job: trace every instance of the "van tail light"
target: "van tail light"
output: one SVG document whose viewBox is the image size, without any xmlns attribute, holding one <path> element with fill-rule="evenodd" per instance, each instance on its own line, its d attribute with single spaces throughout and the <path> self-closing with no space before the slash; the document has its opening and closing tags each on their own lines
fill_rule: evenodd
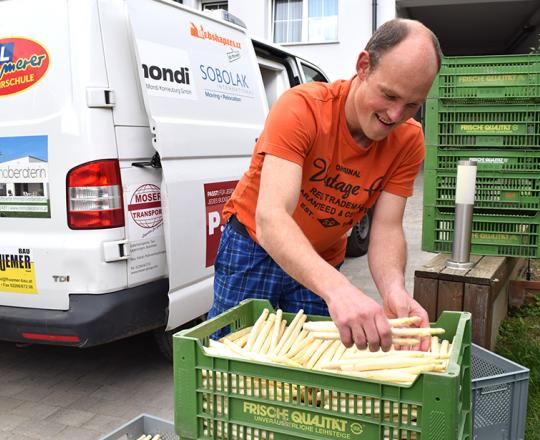
<svg viewBox="0 0 540 440">
<path fill-rule="evenodd" d="M 67 204 L 68 224 L 71 229 L 99 229 L 121 227 L 125 225 L 120 170 L 118 160 L 102 160 L 86 163 L 76 167 L 69 171 L 67 175 Z"/>
<path fill-rule="evenodd" d="M 75 335 L 61 335 L 49 334 L 26 332 L 22 332 L 21 334 L 23 338 L 31 340 L 47 341 L 52 342 L 61 342 L 76 343 L 80 342 L 80 337 Z"/>
</svg>

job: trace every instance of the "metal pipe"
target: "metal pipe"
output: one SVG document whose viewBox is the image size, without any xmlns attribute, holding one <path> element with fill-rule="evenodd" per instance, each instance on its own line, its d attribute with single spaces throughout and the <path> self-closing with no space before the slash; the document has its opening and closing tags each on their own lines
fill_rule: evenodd
<svg viewBox="0 0 540 440">
<path fill-rule="evenodd" d="M 455 211 L 454 238 L 452 248 L 452 256 L 445 264 L 449 267 L 460 269 L 468 269 L 474 266 L 474 263 L 470 262 L 470 253 L 472 229 L 472 222 L 476 180 L 477 162 L 470 160 L 459 160 L 457 169 L 456 190 Z"/>
<path fill-rule="evenodd" d="M 378 4 L 377 0 L 372 0 L 372 34 L 376 31 L 377 27 L 377 10 Z"/>
</svg>

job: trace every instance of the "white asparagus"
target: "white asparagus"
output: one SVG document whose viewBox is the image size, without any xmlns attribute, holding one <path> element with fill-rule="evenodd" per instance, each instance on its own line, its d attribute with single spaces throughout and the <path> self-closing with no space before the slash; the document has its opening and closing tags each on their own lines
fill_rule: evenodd
<svg viewBox="0 0 540 440">
<path fill-rule="evenodd" d="M 325 350 L 321 356 L 317 361 L 313 367 L 315 369 L 320 369 L 321 365 L 325 364 L 330 361 L 341 343 L 341 341 L 337 340 L 331 343 L 329 347 Z"/>
<path fill-rule="evenodd" d="M 296 356 L 292 358 L 293 360 L 298 362 L 302 364 L 306 363 L 311 357 L 323 342 L 323 341 L 319 339 L 315 339 L 313 343 L 305 348 L 305 350 L 300 351 Z"/>
<path fill-rule="evenodd" d="M 251 349 L 252 352 L 259 353 L 267 337 L 271 330 L 273 323 L 275 319 L 276 315 L 272 313 L 268 318 L 264 324 Z"/>
<path fill-rule="evenodd" d="M 288 340 L 291 334 L 295 329 L 300 319 L 304 316 L 303 309 L 300 309 L 295 316 L 288 327 L 286 329 L 284 334 L 281 338 L 273 352 L 273 353 L 278 354 L 280 354 L 282 348 Z"/>
<path fill-rule="evenodd" d="M 437 360 L 422 358 L 397 358 L 399 359 L 391 358 L 388 359 L 384 358 L 377 358 L 375 359 L 367 359 L 354 364 L 345 364 L 340 366 L 341 370 L 346 370 L 365 371 L 387 369 L 396 369 L 420 365 L 424 365 L 432 363 L 443 362 Z"/>
<path fill-rule="evenodd" d="M 270 333 L 266 338 L 260 350 L 260 353 L 263 354 L 267 354 L 269 353 L 272 339 L 272 333 Z M 274 322 L 275 324 L 275 319 Z"/>
<path fill-rule="evenodd" d="M 278 338 L 278 340 L 282 338 L 286 330 L 287 324 L 287 322 L 286 321 L 282 319 L 280 326 L 280 330 Z"/>
<path fill-rule="evenodd" d="M 392 338 L 392 344 L 401 346 L 414 345 L 420 344 L 420 340 L 416 338 L 405 338 L 395 337 L 397 338 Z"/>
<path fill-rule="evenodd" d="M 440 347 L 440 353 L 443 354 L 447 354 L 448 352 L 449 345 L 449 341 L 447 340 L 442 340 Z"/>
<path fill-rule="evenodd" d="M 425 336 L 436 335 L 445 333 L 445 330 L 441 328 L 425 328 L 412 327 L 408 328 L 392 328 L 392 336 Z"/>
<path fill-rule="evenodd" d="M 367 359 L 392 359 L 415 358 L 424 358 L 434 360 L 448 359 L 449 355 L 434 354 L 429 352 L 415 351 L 412 350 L 408 351 L 395 350 L 393 351 L 385 352 L 381 351 L 373 352 L 361 352 L 357 354 L 346 357 L 336 361 L 330 361 L 324 366 L 327 368 L 337 368 L 341 365 L 353 364 L 361 362 Z"/>
<path fill-rule="evenodd" d="M 435 336 L 432 336 L 430 346 L 430 351 L 437 354 L 440 353 L 440 342 L 439 337 Z"/>
<path fill-rule="evenodd" d="M 314 332 L 338 332 L 337 327 L 333 321 L 310 321 L 304 323 L 303 328 L 306 330 Z"/>
<path fill-rule="evenodd" d="M 234 342 L 227 340 L 229 339 L 224 339 L 223 344 L 227 346 L 234 354 L 243 358 L 248 359 L 250 358 L 249 353 L 246 349 L 240 347 L 236 344 Z"/>
<path fill-rule="evenodd" d="M 245 347 L 245 346 L 250 335 L 251 334 L 247 333 L 234 341 L 233 342 L 237 345 L 242 348 Z"/>
<path fill-rule="evenodd" d="M 315 339 L 325 340 L 339 340 L 340 338 L 339 333 L 335 332 L 311 332 Z M 417 338 L 412 338 L 396 337 L 392 339 L 392 344 L 397 345 L 403 346 L 408 345 L 415 345 L 420 344 L 420 340 Z"/>
<path fill-rule="evenodd" d="M 421 322 L 421 318 L 417 316 L 410 316 L 412 317 L 407 317 L 390 319 L 388 320 L 391 327 L 396 327 L 407 326 L 415 324 Z"/>
<path fill-rule="evenodd" d="M 311 332 L 314 337 L 314 338 L 324 340 L 339 340 L 340 338 L 339 333 L 334 331 L 313 331 Z"/>
<path fill-rule="evenodd" d="M 293 344 L 297 338 L 302 329 L 302 323 L 306 321 L 307 316 L 303 314 L 299 318 L 297 322 L 291 324 L 292 328 L 290 334 L 286 337 L 281 338 L 286 340 L 285 341 L 281 348 L 276 354 L 282 356 L 286 354 Z M 277 347 L 276 350 L 277 352 Z"/>
<path fill-rule="evenodd" d="M 228 340 L 235 341 L 241 337 L 247 334 L 249 334 L 253 327 L 254 326 L 249 326 L 229 334 L 225 336 Z"/>
<path fill-rule="evenodd" d="M 145 440 L 146 438 L 146 434 L 142 434 L 139 438 L 136 439 L 138 440 Z"/>
<path fill-rule="evenodd" d="M 160 434 L 155 434 L 157 435 L 153 435 L 155 436 L 150 439 L 152 440 L 161 440 L 161 438 Z"/>
<path fill-rule="evenodd" d="M 292 358 L 295 356 L 308 346 L 315 340 L 313 336 L 307 332 L 306 331 L 307 336 L 299 343 L 294 346 L 287 352 L 285 356 L 288 358 Z"/>
<path fill-rule="evenodd" d="M 268 351 L 273 352 L 277 346 L 279 338 L 280 338 L 280 333 L 282 318 L 282 310 L 278 309 L 276 313 L 276 316 L 272 333 L 272 337 L 270 347 Z"/>
<path fill-rule="evenodd" d="M 305 330 L 302 329 L 299 334 L 290 348 L 287 352 L 287 356 L 288 355 L 293 351 L 295 351 L 300 344 L 302 344 L 306 337 L 308 336 L 309 332 Z"/>
<path fill-rule="evenodd" d="M 332 361 L 336 361 L 341 359 L 344 355 L 347 350 L 347 347 L 341 343 L 338 347 L 338 348 L 332 359 Z"/>
<path fill-rule="evenodd" d="M 393 372 L 392 370 L 386 371 L 359 371 L 349 370 L 341 372 L 344 374 L 373 380 L 393 382 L 401 384 L 409 384 L 413 383 L 417 379 L 417 375 L 409 373 L 397 372 Z"/>
<path fill-rule="evenodd" d="M 274 355 L 269 355 L 269 359 L 274 362 L 288 366 L 297 367 L 295 368 L 303 367 L 303 365 L 293 360 L 288 358 L 289 357 Z"/>
<path fill-rule="evenodd" d="M 318 332 L 337 331 L 337 327 L 333 321 L 309 321 L 304 324 L 304 329 L 311 331 Z M 415 324 L 421 321 L 420 317 L 413 316 L 413 317 L 390 319 L 388 321 L 391 327 L 397 327 L 406 326 L 410 325 Z"/>
<path fill-rule="evenodd" d="M 209 355 L 279 364 L 297 368 L 302 367 L 375 380 L 387 381 L 405 385 L 410 384 L 423 372 L 445 372 L 449 361 L 451 346 L 448 340 L 440 341 L 436 335 L 444 333 L 444 329 L 432 328 L 392 328 L 393 344 L 400 345 L 416 345 L 420 343 L 419 337 L 430 336 L 430 352 L 414 350 L 396 350 L 371 352 L 367 349 L 361 350 L 354 346 L 347 348 L 341 343 L 336 327 L 332 321 L 322 321 L 306 322 L 307 317 L 301 309 L 294 317 L 288 327 L 281 310 L 271 313 L 265 308 L 252 327 L 246 327 L 228 335 L 218 341 L 209 340 L 209 346 L 203 349 Z M 321 392 L 307 387 L 301 387 L 295 395 L 288 398 L 322 402 Z M 255 383 L 248 382 L 244 393 L 253 387 L 261 387 L 261 392 L 275 394 L 268 386 L 265 379 L 256 378 Z M 228 389 L 236 379 L 218 375 L 211 383 L 221 383 Z M 415 324 L 415 320 L 399 320 L 397 325 Z M 237 387 L 239 392 L 245 388 Z"/>
<path fill-rule="evenodd" d="M 328 348 L 332 343 L 332 341 L 328 340 L 324 341 L 323 342 L 313 354 L 307 362 L 306 364 L 306 368 L 311 369 L 313 368 L 316 363 L 322 355 Z"/>
<path fill-rule="evenodd" d="M 255 323 L 248 339 L 246 344 L 245 349 L 249 351 L 251 350 L 256 340 L 259 333 L 265 322 L 267 317 L 269 314 L 269 309 L 265 308 Z"/>
</svg>

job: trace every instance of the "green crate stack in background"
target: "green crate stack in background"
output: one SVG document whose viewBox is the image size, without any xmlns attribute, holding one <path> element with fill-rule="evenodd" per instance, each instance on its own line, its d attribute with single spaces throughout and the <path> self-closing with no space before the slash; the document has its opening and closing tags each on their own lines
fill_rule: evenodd
<svg viewBox="0 0 540 440">
<path fill-rule="evenodd" d="M 477 175 L 471 244 L 472 254 L 540 258 L 540 55 L 525 55 L 480 56 L 470 57 L 448 57 L 443 59 L 441 69 L 426 101 L 426 152 L 424 186 L 424 207 L 422 237 L 422 250 L 434 252 L 451 252 L 454 228 L 454 211 L 457 165 L 459 160 L 471 159 L 477 161 Z"/>
</svg>

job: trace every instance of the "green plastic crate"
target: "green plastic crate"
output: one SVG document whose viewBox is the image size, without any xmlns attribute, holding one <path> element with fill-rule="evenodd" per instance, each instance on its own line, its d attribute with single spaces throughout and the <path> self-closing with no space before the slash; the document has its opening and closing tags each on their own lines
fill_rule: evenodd
<svg viewBox="0 0 540 440">
<path fill-rule="evenodd" d="M 430 99 L 426 103 L 426 144 L 436 146 L 443 149 L 474 149 L 478 147 L 496 149 L 540 149 L 540 105 L 498 106 L 444 106 L 438 100 Z"/>
<path fill-rule="evenodd" d="M 539 258 L 540 254 L 539 244 L 540 214 L 530 217 L 516 215 L 484 214 L 473 213 L 473 218 L 471 242 L 471 254 L 482 255 Z M 455 216 L 453 209 L 424 206 L 422 230 L 422 250 L 439 253 L 451 253 L 453 240 Z"/>
<path fill-rule="evenodd" d="M 521 211 L 520 215 L 536 216 L 540 210 L 540 173 L 522 173 L 506 174 L 495 172 L 481 171 L 477 171 L 474 206 L 476 210 L 500 212 L 503 216 L 505 211 Z M 455 204 L 456 186 L 457 179 L 456 172 L 430 170 L 426 170 L 424 174 L 424 185 L 423 200 L 424 206 L 448 207 L 453 208 Z"/>
<path fill-rule="evenodd" d="M 498 173 L 506 175 L 512 175 L 515 173 L 540 173 L 540 151 L 529 151 L 525 152 L 514 150 L 455 150 L 441 149 L 435 146 L 427 146 L 426 147 L 426 154 L 424 164 L 424 170 L 435 170 L 441 172 L 451 172 L 456 173 L 458 161 L 463 160 L 473 160 L 477 162 L 477 168 L 478 172 L 491 172 L 492 177 Z"/>
<path fill-rule="evenodd" d="M 443 58 L 440 71 L 429 94 L 429 98 L 438 98 L 446 105 L 470 103 L 475 105 L 501 103 L 512 104 L 535 102 L 540 102 L 540 55 L 532 54 L 530 55 L 472 56 L 468 57 L 449 57 Z"/>
<path fill-rule="evenodd" d="M 447 373 L 424 373 L 409 387 L 329 373 L 257 362 L 209 356 L 202 350 L 211 335 L 222 327 L 234 331 L 252 325 L 264 308 L 273 309 L 267 300 L 247 300 L 217 317 L 193 328 L 176 334 L 173 339 L 174 364 L 175 428 L 181 439 L 273 440 L 324 439 L 371 440 L 471 440 L 471 345 L 470 314 L 466 312 L 444 312 L 435 325 L 446 329 L 445 337 L 454 341 Z M 393 415 L 387 417 L 376 408 L 383 408 Z M 294 315 L 285 313 L 283 317 L 290 322 Z M 309 317 L 317 320 L 329 318 Z"/>
</svg>

